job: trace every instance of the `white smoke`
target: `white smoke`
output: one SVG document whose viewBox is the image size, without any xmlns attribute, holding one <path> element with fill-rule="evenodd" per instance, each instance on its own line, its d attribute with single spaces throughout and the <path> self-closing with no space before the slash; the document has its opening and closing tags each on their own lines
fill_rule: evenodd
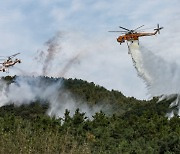
<svg viewBox="0 0 180 154">
<path fill-rule="evenodd" d="M 138 41 L 134 41 L 134 42 L 130 44 L 130 51 L 132 59 L 134 63 L 134 65 L 137 71 L 139 76 L 144 80 L 147 86 L 148 91 L 151 96 L 162 96 L 161 100 L 162 99 L 167 99 L 167 98 L 172 96 L 172 94 L 177 94 L 176 97 L 177 99 L 170 105 L 171 109 L 173 107 L 177 107 L 178 109 L 177 114 L 180 115 L 180 87 L 178 83 L 179 83 L 180 79 L 180 68 L 177 64 L 173 63 L 169 63 L 154 54 L 150 51 L 141 46 L 139 48 Z M 170 115 L 170 117 L 174 115 L 173 111 Z"/>
<path fill-rule="evenodd" d="M 96 106 L 90 107 L 86 102 L 78 101 L 74 99 L 73 100 L 73 95 L 68 91 L 63 88 L 63 81 L 59 79 L 54 79 L 50 82 L 45 79 L 45 80 L 41 77 L 16 77 L 15 81 L 9 85 L 6 83 L 2 81 L 0 81 L 0 107 L 8 104 L 12 103 L 17 106 L 19 106 L 23 104 L 29 104 L 36 101 L 47 102 L 49 103 L 49 108 L 47 112 L 48 115 L 51 116 L 59 117 L 63 117 L 64 113 L 66 109 L 70 110 L 70 115 L 72 116 L 77 108 L 79 108 L 80 112 L 84 112 L 87 117 L 91 118 L 97 112 L 101 110 L 103 110 L 104 106 L 100 106 L 94 105 Z"/>
</svg>

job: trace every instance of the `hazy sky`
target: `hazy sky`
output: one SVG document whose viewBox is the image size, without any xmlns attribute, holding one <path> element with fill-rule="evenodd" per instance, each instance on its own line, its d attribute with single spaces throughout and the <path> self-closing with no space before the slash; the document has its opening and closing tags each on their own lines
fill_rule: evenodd
<svg viewBox="0 0 180 154">
<path fill-rule="evenodd" d="M 133 96 L 142 99 L 148 99 L 147 91 L 142 80 L 138 78 L 131 59 L 127 52 L 127 47 L 124 43 L 121 47 L 116 41 L 119 33 L 108 33 L 109 30 L 120 30 L 117 26 L 122 26 L 133 29 L 144 24 L 146 28 L 153 28 L 146 30 L 151 32 L 158 23 L 165 28 L 161 31 L 161 35 L 149 37 L 140 38 L 140 44 L 157 55 L 168 61 L 177 63 L 179 66 L 180 48 L 180 0 L 153 0 L 149 1 L 139 0 L 78 0 L 8 0 L 4 1 L 0 0 L 0 55 L 10 55 L 20 51 L 22 53 L 18 57 L 22 59 L 22 64 L 16 64 L 17 69 L 10 70 L 10 75 L 37 74 L 41 74 L 42 66 L 33 59 L 37 56 L 37 51 L 45 50 L 45 42 L 54 37 L 59 32 L 58 42 L 60 47 L 49 67 L 49 76 L 64 76 L 67 78 L 78 78 L 101 85 L 111 90 L 112 89 L 118 90 L 127 96 Z M 7 75 L 1 72 L 0 75 Z"/>
</svg>

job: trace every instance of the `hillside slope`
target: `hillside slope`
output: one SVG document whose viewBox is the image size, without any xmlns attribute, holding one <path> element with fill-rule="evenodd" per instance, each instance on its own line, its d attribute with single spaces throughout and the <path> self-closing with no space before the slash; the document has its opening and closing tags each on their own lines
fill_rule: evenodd
<svg viewBox="0 0 180 154">
<path fill-rule="evenodd" d="M 169 104 L 173 101 L 174 98 L 157 103 L 157 99 L 155 98 L 149 101 L 141 101 L 134 98 L 125 97 L 122 93 L 114 90 L 109 91 L 102 87 L 88 82 L 76 79 L 57 79 L 45 77 L 40 77 L 41 82 L 43 79 L 48 86 L 61 80 L 63 83 L 61 87 L 63 89 L 63 93 L 70 93 L 74 100 L 81 103 L 85 102 L 92 106 L 96 106 L 102 104 L 106 106 L 104 112 L 100 111 L 94 114 L 91 120 L 87 119 L 86 115 L 77 109 L 72 117 L 70 115 L 70 111 L 66 110 L 63 117 L 60 118 L 50 117 L 46 114 L 49 107 L 49 102 L 45 100 L 38 100 L 38 98 L 29 104 L 25 103 L 17 106 L 15 102 L 11 102 L 0 108 L 0 153 L 19 153 L 20 151 L 23 153 L 180 153 L 180 119 L 176 116 L 169 121 L 165 116 L 168 111 Z M 12 77 L 8 76 L 0 80 L 3 80 L 8 84 L 15 82 L 17 77 Z M 61 89 L 58 94 L 61 94 Z"/>
</svg>

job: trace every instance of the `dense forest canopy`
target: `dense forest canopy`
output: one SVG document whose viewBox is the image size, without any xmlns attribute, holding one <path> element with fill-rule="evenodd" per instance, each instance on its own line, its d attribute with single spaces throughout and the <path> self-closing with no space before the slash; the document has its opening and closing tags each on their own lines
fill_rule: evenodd
<svg viewBox="0 0 180 154">
<path fill-rule="evenodd" d="M 126 97 L 121 92 L 114 90 L 110 91 L 101 86 L 78 79 L 51 78 L 47 77 L 27 77 L 30 78 L 39 78 L 41 82 L 50 85 L 57 83 L 61 80 L 61 88 L 64 93 L 69 93 L 75 102 L 86 102 L 91 107 L 102 104 L 105 106 L 101 111 L 95 113 L 92 118 L 87 117 L 85 113 L 82 112 L 77 108 L 74 113 L 70 115 L 71 110 L 65 110 L 62 117 L 48 116 L 47 114 L 50 104 L 47 100 L 36 99 L 29 104 L 25 103 L 20 105 L 16 105 L 16 102 L 10 102 L 0 107 L 0 153 L 83 153 L 180 153 L 180 118 L 176 115 L 168 121 L 165 113 L 169 112 L 169 105 L 175 98 L 172 97 L 171 99 L 162 101 L 157 103 L 158 98 L 154 98 L 148 101 L 144 100 L 138 100 L 133 97 Z M 6 82 L 7 85 L 14 83 L 18 77 L 6 76 L 8 77 L 1 78 L 1 82 Z M 62 90 L 59 89 L 59 94 L 61 94 Z M 60 99 L 58 103 L 62 103 Z"/>
</svg>

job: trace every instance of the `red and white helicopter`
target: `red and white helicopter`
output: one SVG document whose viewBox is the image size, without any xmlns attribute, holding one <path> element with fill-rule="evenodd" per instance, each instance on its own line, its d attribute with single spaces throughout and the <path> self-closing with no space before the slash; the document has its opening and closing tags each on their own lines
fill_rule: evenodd
<svg viewBox="0 0 180 154">
<path fill-rule="evenodd" d="M 4 59 L 0 59 L 0 60 L 4 60 L 4 61 L 0 63 L 2 66 L 0 66 L 0 71 L 5 72 L 9 73 L 7 72 L 9 72 L 9 67 L 11 67 L 15 65 L 17 63 L 21 63 L 21 60 L 16 58 L 17 59 L 12 59 L 19 54 L 21 53 L 16 53 L 16 54 L 9 56 L 0 56 L 1 57 L 5 57 L 8 59 L 2 58 Z"/>
</svg>

